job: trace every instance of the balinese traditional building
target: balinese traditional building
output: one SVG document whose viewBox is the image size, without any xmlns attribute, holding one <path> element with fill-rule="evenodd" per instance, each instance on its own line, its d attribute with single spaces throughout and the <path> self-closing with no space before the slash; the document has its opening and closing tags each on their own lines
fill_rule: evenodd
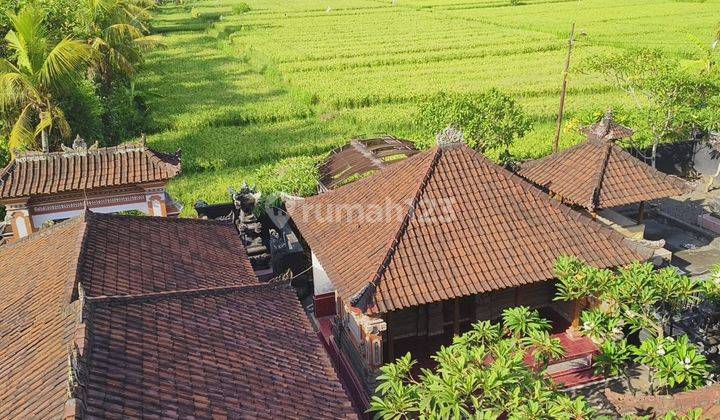
<svg viewBox="0 0 720 420">
<path fill-rule="evenodd" d="M 24 237 L 39 229 L 45 224 L 61 221 L 81 214 L 86 208 L 101 213 L 114 213 L 132 210 L 155 216 L 177 216 L 181 210 L 181 206 L 170 198 L 165 189 L 167 182 L 181 172 L 180 153 L 170 154 L 153 151 L 141 143 L 99 149 L 96 145 L 88 147 L 82 139 L 76 138 L 72 148 L 63 147 L 64 151 L 47 153 L 33 151 L 18 153 L 8 166 L 0 172 L 0 203 L 6 207 L 7 216 L 5 236 L 14 240 Z"/>
<path fill-rule="evenodd" d="M 338 418 L 357 416 L 292 288 L 282 282 L 258 284 L 235 228 L 228 222 L 87 213 L 52 226 L 0 248 L 0 281 L 3 291 L 0 301 L 0 419 L 83 418 Z"/>
<path fill-rule="evenodd" d="M 617 233 L 592 219 L 561 204 L 518 176 L 498 166 L 462 143 L 448 143 L 431 149 L 346 186 L 306 199 L 288 203 L 288 210 L 297 229 L 311 249 L 316 303 L 328 300 L 335 303 L 334 338 L 343 356 L 350 361 L 357 376 L 369 392 L 379 366 L 409 351 L 422 362 L 442 344 L 450 344 L 453 335 L 465 332 L 475 320 L 496 320 L 505 308 L 522 305 L 540 309 L 542 314 L 554 321 L 556 332 L 568 349 L 568 364 L 553 367 L 558 374 L 580 365 L 587 372 L 594 347 L 587 339 L 563 333 L 572 323 L 577 323 L 581 307 L 571 303 L 555 302 L 554 263 L 560 255 L 574 255 L 597 267 L 616 267 L 647 258 L 648 254 Z"/>
<path fill-rule="evenodd" d="M 616 144 L 616 141 L 629 137 L 633 134 L 632 130 L 613 122 L 612 112 L 608 112 L 599 123 L 582 129 L 589 139 L 567 150 L 536 160 L 525 163 L 519 171 L 520 175 L 569 205 L 578 206 L 599 217 L 604 221 L 630 236 L 642 239 L 643 233 L 642 225 L 644 210 L 644 203 L 651 200 L 685 194 L 689 189 L 687 183 L 679 178 L 665 174 L 639 160 Z M 615 212 L 611 208 L 638 203 L 636 220 L 630 220 Z"/>
<path fill-rule="evenodd" d="M 344 145 L 331 151 L 327 159 L 319 167 L 320 178 L 318 184 L 318 192 L 324 192 L 338 187 L 383 169 L 389 165 L 400 161 L 419 152 L 412 142 L 385 135 L 380 137 L 368 139 L 355 139 Z"/>
</svg>

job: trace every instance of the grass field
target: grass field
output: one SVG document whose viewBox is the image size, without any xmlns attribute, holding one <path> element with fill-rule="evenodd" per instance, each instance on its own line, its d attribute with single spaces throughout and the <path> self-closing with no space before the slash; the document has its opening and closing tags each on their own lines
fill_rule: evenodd
<svg viewBox="0 0 720 420">
<path fill-rule="evenodd" d="M 512 94 L 534 118 L 534 129 L 512 149 L 522 159 L 549 153 L 559 95 L 560 80 L 570 23 L 576 21 L 580 35 L 573 59 L 575 64 L 594 53 L 632 47 L 657 47 L 688 60 L 699 55 L 690 34 L 710 43 L 720 16 L 720 1 L 622 0 L 527 0 L 516 6 L 497 0 L 398 0 L 393 7 L 391 0 L 245 0 L 252 10 L 242 13 L 239 0 L 185 0 L 185 4 L 161 6 L 155 14 L 154 29 L 163 35 L 166 48 L 151 53 L 140 76 L 141 90 L 161 95 L 149 101 L 157 127 L 148 138 L 151 146 L 165 150 L 183 149 L 184 175 L 171 183 L 171 193 L 187 205 L 186 215 L 197 198 L 215 201 L 226 199 L 226 188 L 246 180 L 267 184 L 267 174 L 280 173 L 300 156 L 318 157 L 353 137 L 384 132 L 415 140 L 423 147 L 433 142 L 412 123 L 420 97 L 440 91 L 475 92 L 497 87 Z M 567 106 L 568 120 L 578 111 L 622 105 L 627 100 L 598 77 L 575 74 L 571 78 Z M 572 132 L 563 136 L 564 147 L 579 140 Z M 285 186 L 289 189 L 308 190 L 306 178 L 304 184 Z"/>
</svg>

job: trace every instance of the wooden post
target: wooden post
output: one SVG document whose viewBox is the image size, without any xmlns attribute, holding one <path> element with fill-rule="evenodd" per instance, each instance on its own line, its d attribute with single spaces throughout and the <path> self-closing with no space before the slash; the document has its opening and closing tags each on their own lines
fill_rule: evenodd
<svg viewBox="0 0 720 420">
<path fill-rule="evenodd" d="M 391 363 L 395 361 L 394 352 L 394 340 L 392 336 L 391 330 L 391 326 L 389 320 L 386 320 L 386 335 L 388 343 L 387 342 L 388 352 L 388 360 L 387 362 Z"/>
<path fill-rule="evenodd" d="M 637 223 L 638 225 L 643 223 L 644 217 L 644 211 L 645 203 L 643 200 L 641 203 L 640 201 L 637 217 Z"/>
<path fill-rule="evenodd" d="M 459 298 L 455 298 L 454 301 L 454 313 L 453 328 L 453 332 L 455 336 L 458 336 L 460 332 L 460 303 Z"/>
<path fill-rule="evenodd" d="M 581 304 L 580 299 L 577 299 L 573 301 L 573 310 L 572 317 L 571 328 L 575 329 L 579 329 L 580 324 Z"/>
<path fill-rule="evenodd" d="M 568 46 L 568 50 L 564 67 L 560 103 L 554 140 L 553 145 L 553 153 L 557 153 L 559 148 L 559 142 L 562 126 L 563 114 L 568 81 L 568 77 L 571 55 L 574 43 L 575 25 L 575 21 L 572 24 Z"/>
</svg>

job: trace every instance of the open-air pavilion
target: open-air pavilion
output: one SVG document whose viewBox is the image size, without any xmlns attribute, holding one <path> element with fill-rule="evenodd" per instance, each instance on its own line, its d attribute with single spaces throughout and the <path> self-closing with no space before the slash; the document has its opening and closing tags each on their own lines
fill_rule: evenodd
<svg viewBox="0 0 720 420">
<path fill-rule="evenodd" d="M 569 149 L 532 161 L 524 163 L 518 174 L 566 204 L 584 209 L 607 224 L 626 235 L 638 239 L 643 239 L 643 220 L 646 202 L 657 199 L 685 194 L 689 189 L 688 184 L 681 179 L 661 172 L 641 161 L 619 146 L 616 142 L 632 135 L 633 131 L 614 122 L 611 112 L 608 112 L 599 123 L 586 127 L 582 130 L 588 139 Z M 636 217 L 632 220 L 613 210 L 615 208 L 636 204 Z"/>
</svg>

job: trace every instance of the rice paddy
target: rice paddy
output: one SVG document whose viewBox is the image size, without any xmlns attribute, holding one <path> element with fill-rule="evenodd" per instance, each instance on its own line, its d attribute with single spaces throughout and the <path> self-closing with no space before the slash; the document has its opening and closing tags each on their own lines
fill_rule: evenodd
<svg viewBox="0 0 720 420">
<path fill-rule="evenodd" d="M 526 0 L 515 6 L 500 0 L 395 0 L 302 0 L 247 0 L 250 10 L 244 13 L 241 0 L 187 0 L 184 4 L 160 6 L 155 15 L 154 30 L 164 35 L 165 48 L 150 53 L 140 77 L 141 90 L 154 93 L 149 100 L 156 126 L 148 139 L 151 146 L 164 150 L 183 149 L 183 175 L 171 183 L 171 193 L 186 205 L 186 215 L 192 215 L 191 206 L 200 197 L 212 202 L 226 199 L 227 187 L 247 181 L 269 186 L 268 173 L 281 177 L 287 165 L 311 165 L 312 160 L 297 157 L 319 157 L 353 137 L 382 133 L 408 138 L 425 147 L 433 141 L 412 122 L 422 96 L 438 92 L 477 92 L 496 87 L 513 95 L 534 119 L 534 129 L 511 150 L 520 158 L 538 157 L 550 152 L 559 95 L 561 74 L 571 22 L 576 21 L 579 36 L 573 58 L 575 66 L 592 53 L 638 47 L 660 48 L 683 59 L 695 59 L 701 54 L 691 37 L 710 43 L 720 15 L 720 0 L 694 1 L 650 0 Z M 568 122 L 578 112 L 627 104 L 627 98 L 597 76 L 572 73 L 566 106 Z M 563 134 L 562 146 L 574 144 L 579 137 L 571 132 Z M 296 193 L 308 190 L 293 184 Z M 313 183 L 308 169 L 306 183 Z"/>
</svg>

